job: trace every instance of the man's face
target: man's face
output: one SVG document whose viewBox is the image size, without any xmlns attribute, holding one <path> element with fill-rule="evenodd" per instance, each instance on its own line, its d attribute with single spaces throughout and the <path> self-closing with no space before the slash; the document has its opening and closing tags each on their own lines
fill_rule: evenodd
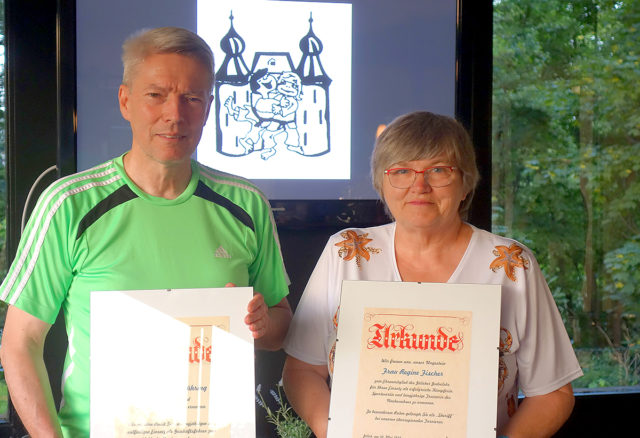
<svg viewBox="0 0 640 438">
<path fill-rule="evenodd" d="M 119 91 L 119 102 L 122 115 L 131 125 L 133 139 L 131 153 L 135 158 L 147 163 L 151 161 L 165 165 L 183 164 L 189 161 L 198 144 L 209 113 L 211 99 L 207 70 L 197 59 L 177 54 L 155 54 L 147 57 L 135 70 L 129 85 L 121 85 Z"/>
</svg>

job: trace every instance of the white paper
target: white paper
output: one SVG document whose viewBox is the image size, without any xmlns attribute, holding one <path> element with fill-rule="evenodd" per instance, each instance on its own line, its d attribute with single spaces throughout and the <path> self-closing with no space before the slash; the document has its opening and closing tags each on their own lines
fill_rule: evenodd
<svg viewBox="0 0 640 438">
<path fill-rule="evenodd" d="M 343 281 L 330 407 L 328 437 L 358 436 L 407 438 L 417 436 L 442 437 L 495 437 L 498 378 L 499 330 L 501 289 L 499 285 L 481 285 L 395 282 Z"/>
<path fill-rule="evenodd" d="M 255 427 L 253 338 L 244 321 L 247 304 L 252 297 L 252 288 L 236 288 L 117 291 L 91 292 L 91 437 L 175 436 L 186 437 L 255 437 Z"/>
</svg>

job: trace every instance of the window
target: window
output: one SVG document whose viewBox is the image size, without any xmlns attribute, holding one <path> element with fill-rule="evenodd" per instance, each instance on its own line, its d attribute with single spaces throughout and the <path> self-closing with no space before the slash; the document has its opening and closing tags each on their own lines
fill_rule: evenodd
<svg viewBox="0 0 640 438">
<path fill-rule="evenodd" d="M 640 206 L 640 93 L 637 84 L 640 74 L 640 3 L 636 1 L 583 0 L 579 1 L 494 0 L 494 29 L 492 226 L 494 232 L 515 238 L 531 248 L 539 261 L 559 308 L 585 374 L 573 384 L 579 390 L 635 386 L 640 383 Z"/>
</svg>

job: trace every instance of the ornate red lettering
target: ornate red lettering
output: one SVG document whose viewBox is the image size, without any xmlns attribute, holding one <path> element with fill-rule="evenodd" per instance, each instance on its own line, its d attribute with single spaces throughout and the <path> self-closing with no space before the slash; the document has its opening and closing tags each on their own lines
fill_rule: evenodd
<svg viewBox="0 0 640 438">
<path fill-rule="evenodd" d="M 369 332 L 374 335 L 367 341 L 367 349 L 374 349 L 378 348 L 387 349 L 397 349 L 443 351 L 458 351 L 463 349 L 463 334 L 461 331 L 456 335 L 451 335 L 453 329 L 449 327 L 439 327 L 435 334 L 423 333 L 413 333 L 411 330 L 412 325 L 404 325 L 382 324 L 376 323 L 369 328 Z"/>
<path fill-rule="evenodd" d="M 369 330 L 370 332 L 374 331 L 375 333 L 373 337 L 369 340 L 367 345 L 368 349 L 379 348 L 384 348 L 382 343 L 383 337 L 380 331 L 386 327 L 379 324 L 374 324 Z"/>
<path fill-rule="evenodd" d="M 189 363 L 200 363 L 201 360 L 208 362 L 212 362 L 211 361 L 212 346 L 205 347 L 201 345 L 200 338 L 199 336 L 195 338 L 194 337 L 193 346 L 189 348 Z"/>
</svg>

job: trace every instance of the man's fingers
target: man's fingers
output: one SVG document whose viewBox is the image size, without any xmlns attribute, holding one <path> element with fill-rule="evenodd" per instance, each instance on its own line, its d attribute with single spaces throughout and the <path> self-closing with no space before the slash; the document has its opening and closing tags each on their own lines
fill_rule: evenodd
<svg viewBox="0 0 640 438">
<path fill-rule="evenodd" d="M 253 324 L 249 326 L 249 327 L 253 337 L 254 338 L 256 339 L 261 337 L 266 334 L 266 327 L 263 323 L 262 325 L 257 324 Z"/>
<path fill-rule="evenodd" d="M 258 311 L 261 307 L 266 307 L 266 304 L 262 295 L 258 293 L 257 292 L 249 302 L 247 306 L 247 310 L 250 314 L 251 313 Z"/>
<path fill-rule="evenodd" d="M 255 308 L 257 309 L 251 310 L 253 311 L 249 311 L 245 318 L 245 324 L 253 324 L 260 320 L 268 317 L 268 311 L 266 305 Z"/>
</svg>

